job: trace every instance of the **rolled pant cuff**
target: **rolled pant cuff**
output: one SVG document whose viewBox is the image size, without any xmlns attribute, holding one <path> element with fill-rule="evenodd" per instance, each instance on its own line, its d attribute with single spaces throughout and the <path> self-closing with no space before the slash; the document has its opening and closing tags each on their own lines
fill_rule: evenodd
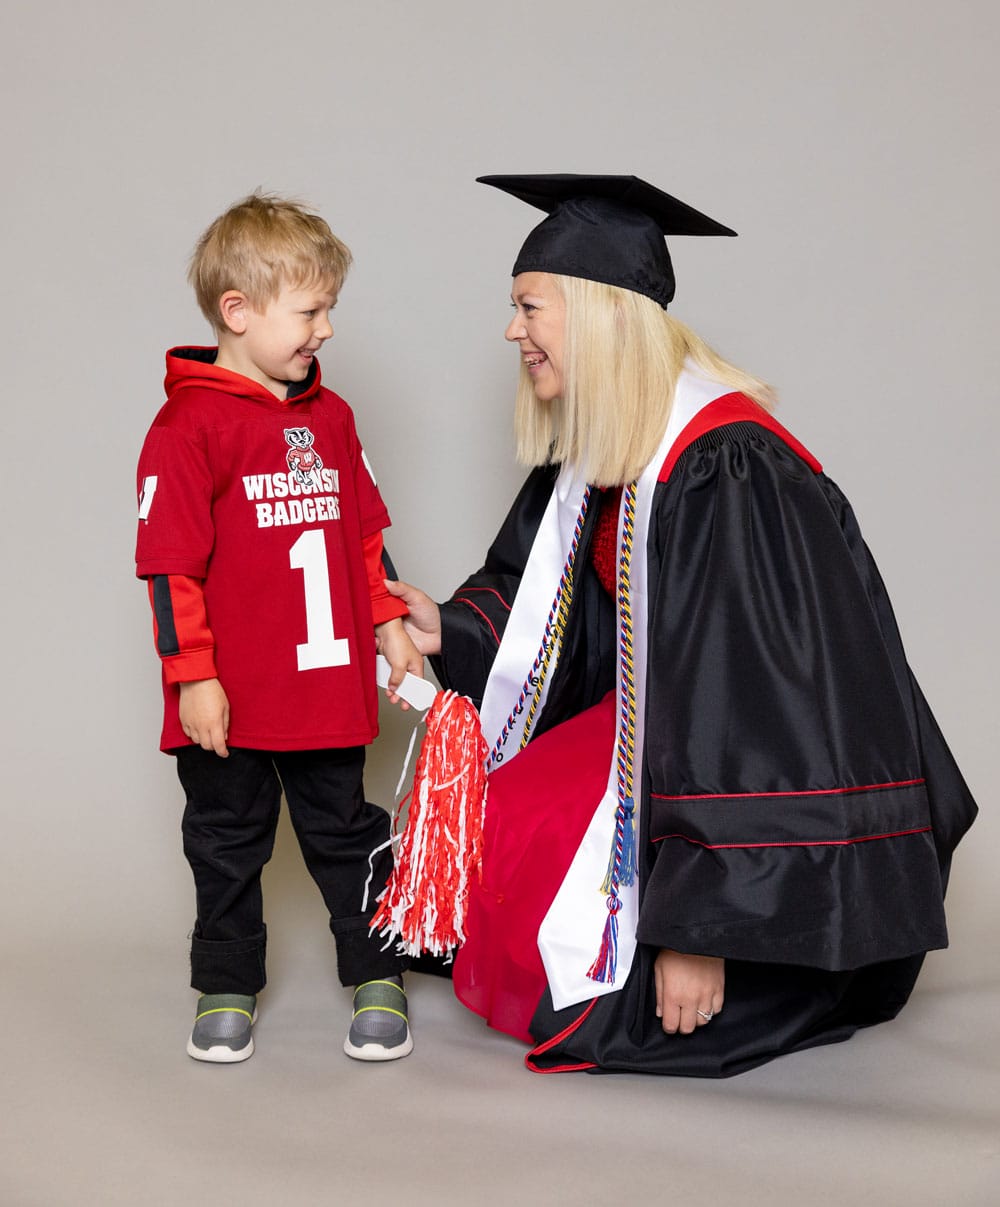
<svg viewBox="0 0 1000 1207">
<path fill-rule="evenodd" d="M 266 984 L 266 927 L 259 935 L 246 939 L 222 941 L 206 940 L 194 934 L 191 941 L 191 986 L 203 993 L 234 993 L 244 995 L 256 995 Z"/>
<path fill-rule="evenodd" d="M 397 954 L 397 941 L 393 938 L 386 949 L 382 950 L 388 940 L 376 934 L 370 936 L 369 927 L 370 918 L 357 917 L 331 921 L 330 928 L 336 941 L 339 979 L 344 986 L 356 985 L 369 980 L 401 974 L 409 964 L 406 958 Z"/>
</svg>

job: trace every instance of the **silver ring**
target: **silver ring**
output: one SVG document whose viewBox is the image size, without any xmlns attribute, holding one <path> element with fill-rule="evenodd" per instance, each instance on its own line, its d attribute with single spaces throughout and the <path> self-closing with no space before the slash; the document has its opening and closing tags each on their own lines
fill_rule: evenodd
<svg viewBox="0 0 1000 1207">
<path fill-rule="evenodd" d="M 707 1022 L 712 1020 L 714 1016 L 714 1011 L 705 1012 L 699 1009 L 700 1010 L 696 1010 L 697 1015 L 703 1019 Z"/>
</svg>

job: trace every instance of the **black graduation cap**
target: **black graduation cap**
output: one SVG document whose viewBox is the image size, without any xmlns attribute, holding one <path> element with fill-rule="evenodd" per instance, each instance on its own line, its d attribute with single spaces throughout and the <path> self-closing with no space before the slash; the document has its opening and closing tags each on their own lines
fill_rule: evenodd
<svg viewBox="0 0 1000 1207">
<path fill-rule="evenodd" d="M 494 186 L 549 214 L 528 236 L 515 263 L 512 275 L 535 271 L 579 277 L 621 287 L 649 296 L 665 308 L 674 296 L 675 279 L 664 235 L 713 235 L 736 236 L 736 232 L 637 177 L 625 175 L 532 174 L 526 175 L 490 175 L 477 178 L 478 182 Z"/>
</svg>

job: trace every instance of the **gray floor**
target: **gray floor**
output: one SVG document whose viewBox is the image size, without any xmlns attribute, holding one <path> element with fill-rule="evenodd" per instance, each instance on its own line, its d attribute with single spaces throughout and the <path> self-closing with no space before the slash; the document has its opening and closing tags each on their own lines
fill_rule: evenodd
<svg viewBox="0 0 1000 1207">
<path fill-rule="evenodd" d="M 968 966 L 960 951 L 933 955 L 915 997 L 900 1019 L 842 1045 L 806 1052 L 724 1083 L 639 1077 L 536 1076 L 523 1069 L 521 1046 L 487 1029 L 454 1002 L 448 982 L 413 974 L 409 986 L 416 1047 L 410 1058 L 389 1066 L 356 1065 L 340 1052 L 350 1001 L 335 980 L 322 912 L 283 825 L 278 855 L 268 872 L 272 981 L 262 998 L 255 1056 L 243 1066 L 201 1066 L 183 1053 L 194 1000 L 183 979 L 185 939 L 166 923 L 153 937 L 116 940 L 67 925 L 64 940 L 8 950 L 2 987 L 4 1122 L 0 1144 L 0 1202 L 5 1207 L 168 1205 L 212 1201 L 246 1205 L 346 1203 L 616 1204 L 626 1201 L 780 1207 L 785 1204 L 992 1205 L 1000 1201 L 1000 984 L 955 981 L 954 968 Z"/>
<path fill-rule="evenodd" d="M 194 4 L 10 4 L 2 42 L 6 186 L 0 327 L 7 339 L 3 453 L 3 840 L 0 844 L 0 1207 L 556 1204 L 613 1207 L 1000 1205 L 1000 812 L 995 808 L 999 563 L 996 521 L 998 212 L 996 0 L 792 0 L 510 4 L 247 0 Z M 351 401 L 395 522 L 388 539 L 402 571 L 442 598 L 477 565 L 521 479 L 510 454 L 515 356 L 502 343 L 509 266 L 531 218 L 472 182 L 483 171 L 635 172 L 736 224 L 739 240 L 678 240 L 679 316 L 782 391 L 781 418 L 824 462 L 856 506 L 888 584 L 915 668 L 984 812 L 957 856 L 948 908 L 954 948 L 935 956 L 899 1022 L 722 1083 L 528 1074 L 518 1048 L 454 1004 L 447 983 L 411 980 L 416 1051 L 398 1066 L 359 1067 L 340 1052 L 348 1013 L 317 897 L 285 832 L 267 881 L 271 984 L 261 1002 L 257 1055 L 243 1067 L 203 1067 L 183 1054 L 194 1005 L 184 974 L 191 891 L 177 832 L 180 799 L 172 767 L 155 753 L 160 698 L 145 601 L 131 577 L 135 456 L 159 401 L 164 346 L 209 339 L 183 277 L 190 245 L 214 213 L 258 185 L 314 202 L 357 255 L 323 376 Z M 384 712 L 371 800 L 391 801 L 406 725 Z"/>
</svg>

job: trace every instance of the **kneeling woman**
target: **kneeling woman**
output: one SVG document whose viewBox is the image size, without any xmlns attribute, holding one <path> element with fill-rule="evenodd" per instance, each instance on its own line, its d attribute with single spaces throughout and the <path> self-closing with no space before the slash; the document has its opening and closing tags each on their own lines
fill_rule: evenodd
<svg viewBox="0 0 1000 1207">
<path fill-rule="evenodd" d="M 479 571 L 441 608 L 406 583 L 394 587 L 410 607 L 409 629 L 445 685 L 474 699 L 491 752 L 483 876 L 470 901 L 466 942 L 455 960 L 454 981 L 459 998 L 495 1026 L 530 1043 L 529 1067 L 725 1076 L 893 1017 L 908 999 L 925 952 L 947 944 L 942 898 L 951 854 L 976 808 L 907 665 L 889 602 L 848 503 L 811 454 L 770 416 L 768 387 L 726 363 L 666 311 L 674 281 L 663 235 L 734 233 L 632 177 L 484 177 L 550 214 L 530 235 L 514 266 L 514 316 L 505 335 L 522 353 L 516 424 L 521 458 L 534 467 Z"/>
</svg>

